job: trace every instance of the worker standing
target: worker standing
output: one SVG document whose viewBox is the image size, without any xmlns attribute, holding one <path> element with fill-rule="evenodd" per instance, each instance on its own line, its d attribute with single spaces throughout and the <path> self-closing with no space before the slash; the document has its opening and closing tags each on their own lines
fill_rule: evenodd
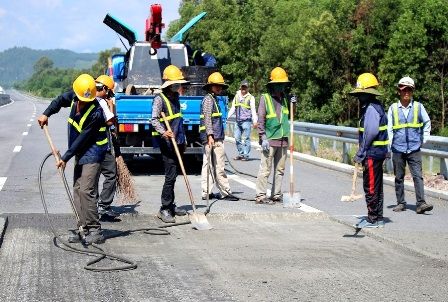
<svg viewBox="0 0 448 302">
<path fill-rule="evenodd" d="M 82 227 L 86 234 L 85 241 L 87 244 L 104 242 L 104 238 L 102 233 L 98 215 L 96 198 L 98 190 L 98 183 L 100 175 L 100 167 L 107 151 L 107 145 L 108 141 L 106 133 L 105 120 L 103 111 L 96 98 L 96 89 L 95 80 L 89 74 L 81 74 L 73 83 L 73 90 L 65 93 L 53 100 L 43 114 L 39 117 L 38 122 L 41 127 L 48 124 L 48 118 L 59 111 L 63 107 L 70 107 L 70 114 L 68 120 L 68 149 L 62 156 L 57 164 L 58 168 L 65 169 L 66 164 L 73 156 L 75 159 L 73 193 L 74 204 L 79 217 L 78 228 Z M 80 242 L 81 240 L 79 233 L 74 232 L 69 238 L 69 242 Z"/>
<path fill-rule="evenodd" d="M 388 114 L 388 130 L 393 162 L 395 178 L 395 191 L 398 205 L 394 207 L 393 211 L 400 212 L 406 210 L 406 202 L 404 198 L 404 180 L 406 164 L 407 163 L 413 178 L 416 197 L 416 214 L 422 214 L 433 209 L 433 205 L 426 203 L 424 195 L 424 184 L 422 174 L 422 156 L 420 150 L 421 146 L 426 142 L 430 135 L 431 125 L 432 124 L 423 104 L 412 99 L 415 86 L 414 80 L 409 77 L 404 77 L 399 80 L 397 87 L 400 100 L 389 107 Z"/>
<path fill-rule="evenodd" d="M 114 128 L 114 104 L 113 99 L 114 95 L 113 91 L 115 84 L 112 78 L 107 75 L 100 75 L 96 80 L 97 99 L 104 112 L 107 128 L 107 133 L 109 140 L 108 148 L 104 159 L 101 164 L 101 173 L 104 177 L 104 180 L 101 192 L 97 197 L 98 201 L 98 212 L 101 220 L 113 220 L 120 215 L 116 212 L 111 207 L 116 192 L 117 180 L 117 171 L 116 160 L 112 150 L 113 146 L 112 139 Z"/>
<path fill-rule="evenodd" d="M 363 73 L 358 77 L 355 89 L 349 93 L 358 98 L 361 108 L 361 118 L 359 124 L 359 147 L 356 154 L 353 159 L 355 163 L 363 164 L 363 184 L 367 206 L 368 213 L 367 217 L 361 218 L 359 222 L 353 226 L 357 228 L 375 228 L 384 227 L 383 212 L 383 202 L 384 198 L 383 187 L 383 163 L 388 153 L 387 115 L 381 102 L 375 98 L 382 94 L 376 89 L 379 85 L 378 81 L 374 75 L 370 73 Z"/>
<path fill-rule="evenodd" d="M 162 92 L 155 96 L 152 107 L 152 114 L 151 123 L 154 129 L 153 135 L 157 136 L 164 164 L 165 174 L 165 181 L 162 189 L 161 200 L 161 207 L 157 215 L 164 223 L 175 223 L 175 215 L 180 216 L 186 215 L 186 211 L 177 207 L 175 203 L 175 199 L 174 186 L 176 181 L 178 160 L 170 138 L 174 138 L 178 147 L 179 151 L 182 155 L 185 149 L 186 141 L 182 116 L 179 99 L 179 90 L 183 89 L 182 86 L 188 83 L 185 79 L 180 69 L 173 65 L 169 65 L 163 72 L 163 77 L 164 82 L 161 87 Z M 161 115 L 161 111 L 165 114 L 172 131 L 168 130 Z"/>
<path fill-rule="evenodd" d="M 255 98 L 248 90 L 249 84 L 247 80 L 243 80 L 240 85 L 240 87 L 233 99 L 231 108 L 228 113 L 228 118 L 235 113 L 236 115 L 236 122 L 234 130 L 234 135 L 238 152 L 238 155 L 233 159 L 236 160 L 248 161 L 249 155 L 251 148 L 251 143 L 250 139 L 252 126 L 255 128 L 257 124 L 257 114 L 255 106 Z"/>
<path fill-rule="evenodd" d="M 270 74 L 270 81 L 267 85 L 268 93 L 261 94 L 258 110 L 258 127 L 259 141 L 262 148 L 260 165 L 257 179 L 255 204 L 272 204 L 283 201 L 283 195 L 281 190 L 285 167 L 288 146 L 288 138 L 290 130 L 289 119 L 289 102 L 295 102 L 296 98 L 292 97 L 289 101 L 286 92 L 290 84 L 286 71 L 280 67 L 275 67 Z M 270 199 L 267 196 L 267 182 L 273 165 L 275 175 L 272 184 Z"/>
<path fill-rule="evenodd" d="M 222 91 L 228 87 L 222 76 L 219 72 L 214 72 L 208 78 L 207 84 L 202 87 L 208 92 L 201 102 L 200 128 L 200 138 L 204 145 L 204 152 L 201 178 L 202 195 L 202 199 L 206 199 L 208 195 L 214 197 L 211 193 L 214 179 L 220 194 L 218 198 L 226 200 L 235 201 L 240 199 L 232 194 L 227 176 L 225 171 L 224 128 L 222 117 L 222 113 L 220 112 L 216 97 L 222 94 Z M 207 177 L 208 173 L 212 173 L 211 177 Z"/>
</svg>

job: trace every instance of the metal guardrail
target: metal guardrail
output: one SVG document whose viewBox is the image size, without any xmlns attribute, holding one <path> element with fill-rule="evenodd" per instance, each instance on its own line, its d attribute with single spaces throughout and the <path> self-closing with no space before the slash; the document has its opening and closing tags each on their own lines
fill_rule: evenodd
<svg viewBox="0 0 448 302">
<path fill-rule="evenodd" d="M 319 139 L 326 139 L 335 142 L 342 142 L 342 161 L 345 163 L 349 163 L 350 159 L 350 146 L 358 144 L 358 128 L 320 124 L 301 122 L 294 122 L 294 134 L 311 137 L 310 143 L 310 147 L 312 155 L 316 155 L 319 147 Z M 432 173 L 434 158 L 440 158 L 440 173 L 448 180 L 448 137 L 431 136 L 421 149 L 423 155 L 429 156 L 429 168 Z M 388 172 L 392 172 L 392 160 L 389 160 L 386 165 Z M 234 119 L 230 119 L 228 124 L 234 123 Z"/>
</svg>

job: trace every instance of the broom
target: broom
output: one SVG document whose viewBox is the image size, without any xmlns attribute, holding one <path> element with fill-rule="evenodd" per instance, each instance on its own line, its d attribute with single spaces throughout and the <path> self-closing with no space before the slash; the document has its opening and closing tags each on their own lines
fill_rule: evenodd
<svg viewBox="0 0 448 302">
<path fill-rule="evenodd" d="M 138 198 L 135 188 L 134 181 L 130 172 L 122 156 L 121 155 L 118 143 L 111 134 L 109 130 L 108 132 L 109 140 L 111 144 L 111 154 L 115 157 L 117 170 L 117 187 L 118 203 L 123 205 L 124 204 L 131 204 L 136 202 Z M 112 78 L 113 74 L 112 61 L 111 57 L 108 57 L 108 68 L 109 74 Z M 116 117 L 116 111 L 114 106 L 114 113 Z"/>
</svg>

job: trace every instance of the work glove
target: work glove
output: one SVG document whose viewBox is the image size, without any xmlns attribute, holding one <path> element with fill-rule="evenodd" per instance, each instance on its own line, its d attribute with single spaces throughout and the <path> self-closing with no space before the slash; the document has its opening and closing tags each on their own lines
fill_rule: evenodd
<svg viewBox="0 0 448 302">
<path fill-rule="evenodd" d="M 356 154 L 353 158 L 353 162 L 357 164 L 362 164 L 363 160 L 362 158 L 361 158 L 357 155 Z"/>
<path fill-rule="evenodd" d="M 268 140 L 265 139 L 264 141 L 263 139 L 261 145 L 263 152 L 268 152 L 269 150 L 269 146 L 270 148 Z"/>
<path fill-rule="evenodd" d="M 295 95 L 290 95 L 289 101 L 292 103 L 296 103 L 297 101 L 297 96 Z"/>
</svg>

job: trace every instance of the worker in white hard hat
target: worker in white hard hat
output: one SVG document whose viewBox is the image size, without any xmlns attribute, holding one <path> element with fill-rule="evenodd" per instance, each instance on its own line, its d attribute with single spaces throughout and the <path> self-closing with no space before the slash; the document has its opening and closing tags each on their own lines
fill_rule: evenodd
<svg viewBox="0 0 448 302">
<path fill-rule="evenodd" d="M 407 76 L 400 79 L 397 85 L 397 91 L 400 99 L 389 107 L 388 114 L 388 128 L 390 147 L 391 147 L 395 178 L 395 189 L 397 201 L 397 206 L 394 207 L 393 211 L 398 212 L 406 211 L 406 203 L 404 195 L 404 180 L 406 164 L 409 164 L 409 169 L 413 178 L 416 197 L 416 214 L 422 214 L 433 209 L 433 205 L 426 203 L 424 195 L 424 184 L 422 174 L 422 158 L 420 150 L 421 146 L 426 142 L 430 135 L 431 126 L 431 122 L 423 104 L 413 99 L 413 95 L 415 88 L 415 81 L 411 78 Z"/>
</svg>

